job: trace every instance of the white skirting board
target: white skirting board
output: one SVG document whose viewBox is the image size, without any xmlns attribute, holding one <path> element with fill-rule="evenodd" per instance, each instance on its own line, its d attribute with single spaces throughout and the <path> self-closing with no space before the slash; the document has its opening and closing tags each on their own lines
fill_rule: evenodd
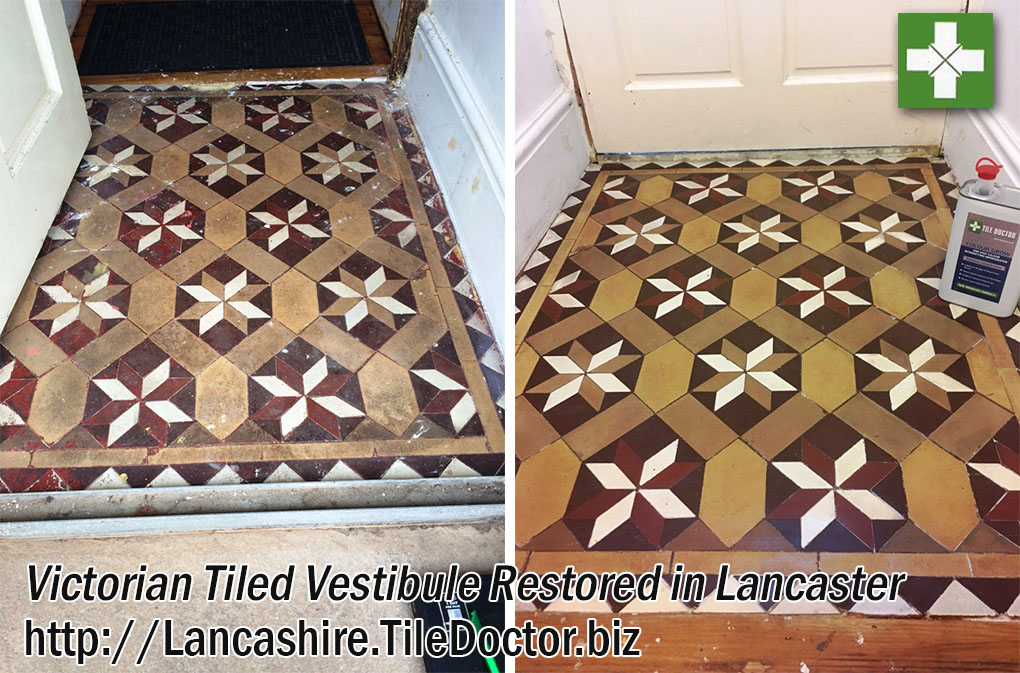
<svg viewBox="0 0 1020 673">
<path fill-rule="evenodd" d="M 589 162 L 589 153 L 581 113 L 567 89 L 561 89 L 518 131 L 516 141 L 515 274 L 520 272 L 533 251 L 539 244 L 571 190 L 576 184 Z"/>
<path fill-rule="evenodd" d="M 505 229 L 503 128 L 491 119 L 462 63 L 452 52 L 431 12 L 426 11 L 421 14 L 415 35 L 410 62 L 403 84 L 416 127 L 446 203 L 467 266 L 500 348 L 505 355 L 504 333 L 506 328 L 505 269 L 505 247 L 508 243 Z M 502 77 L 502 72 L 490 75 Z"/>
<path fill-rule="evenodd" d="M 974 166 L 977 160 L 987 155 L 1004 166 L 996 181 L 1020 187 L 1020 140 L 993 110 L 975 110 L 963 109 L 950 111 L 948 115 L 943 145 L 944 154 L 959 183 L 975 177 Z"/>
</svg>

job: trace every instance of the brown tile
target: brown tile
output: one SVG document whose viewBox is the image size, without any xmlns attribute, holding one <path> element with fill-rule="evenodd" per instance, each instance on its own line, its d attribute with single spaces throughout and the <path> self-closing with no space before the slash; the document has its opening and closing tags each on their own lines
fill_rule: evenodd
<svg viewBox="0 0 1020 673">
<path fill-rule="evenodd" d="M 516 414 L 516 428 L 515 447 L 517 459 L 525 460 L 556 440 L 559 436 L 555 429 L 545 420 L 541 413 L 522 396 L 518 396 L 515 404 Z"/>
<path fill-rule="evenodd" d="M 262 176 L 235 194 L 229 200 L 245 210 L 251 210 L 281 189 L 282 185 L 278 182 L 267 176 Z"/>
<path fill-rule="evenodd" d="M 776 307 L 755 318 L 754 323 L 762 327 L 781 340 L 802 353 L 822 339 L 824 335 L 780 307 Z"/>
<path fill-rule="evenodd" d="M 802 395 L 795 395 L 745 433 L 743 439 L 767 459 L 771 459 L 801 436 L 824 416 L 824 411 L 813 402 Z"/>
<path fill-rule="evenodd" d="M 705 459 L 710 458 L 734 441 L 738 437 L 727 425 L 691 395 L 686 395 L 659 412 L 658 416 L 664 421 L 686 442 Z"/>
<path fill-rule="evenodd" d="M 963 541 L 979 522 L 975 503 L 966 469 L 963 463 L 931 442 L 925 441 L 906 458 L 901 464 L 908 508 L 911 520 L 947 549 L 953 550 Z"/>
<path fill-rule="evenodd" d="M 766 461 L 741 441 L 736 440 L 706 462 L 699 514 L 700 518 L 722 542 L 728 545 L 734 544 L 764 518 Z"/>
<path fill-rule="evenodd" d="M 89 377 L 70 361 L 66 361 L 38 379 L 27 422 L 28 426 L 45 441 L 50 444 L 54 443 L 82 421 L 85 405 Z"/>
<path fill-rule="evenodd" d="M 516 518 L 515 541 L 520 546 L 564 515 L 581 462 L 564 442 L 560 441 L 543 449 L 521 463 L 515 478 Z"/>
<path fill-rule="evenodd" d="M 197 377 L 195 399 L 195 419 L 207 430 L 221 440 L 225 438 L 248 418 L 247 375 L 225 357 L 221 357 L 212 363 Z"/>
<path fill-rule="evenodd" d="M 383 355 L 375 353 L 359 372 L 359 380 L 361 385 L 366 415 L 396 435 L 400 436 L 418 415 L 418 408 L 412 387 L 408 371 Z"/>
<path fill-rule="evenodd" d="M 965 353 L 982 340 L 982 336 L 947 316 L 931 309 L 926 306 L 922 306 L 906 317 L 905 321 L 927 335 L 931 336 L 961 353 Z"/>
<path fill-rule="evenodd" d="M 83 249 L 71 249 L 72 246 L 66 245 L 50 252 L 36 260 L 30 273 L 30 279 L 41 284 L 77 263 L 89 255 L 91 251 Z"/>
<path fill-rule="evenodd" d="M 857 390 L 853 356 L 829 340 L 823 340 L 804 353 L 801 360 L 802 378 L 801 388 L 804 395 L 831 413 L 847 400 L 854 396 Z"/>
<path fill-rule="evenodd" d="M 863 312 L 829 334 L 828 338 L 853 354 L 883 333 L 895 323 L 894 319 L 887 314 L 873 307 L 870 307 Z"/>
<path fill-rule="evenodd" d="M 317 182 L 306 175 L 300 175 L 288 183 L 287 187 L 293 191 L 303 196 L 324 208 L 329 209 L 341 201 L 344 197 L 331 189 Z"/>
<path fill-rule="evenodd" d="M 27 451 L 0 451 L 0 470 L 6 469 L 27 467 L 31 464 L 32 453 Z"/>
<path fill-rule="evenodd" d="M 635 395 L 630 395 L 572 431 L 564 435 L 563 439 L 579 458 L 586 459 L 641 423 L 653 414 Z"/>
<path fill-rule="evenodd" d="M 323 318 L 319 317 L 308 326 L 301 334 L 304 339 L 346 368 L 351 371 L 356 371 L 372 356 L 372 350 L 362 344 L 345 332 Z"/>
<path fill-rule="evenodd" d="M 857 566 L 863 566 L 868 573 L 887 572 L 905 572 L 912 576 L 931 577 L 957 577 L 970 575 L 970 568 L 966 554 L 928 553 L 824 553 L 820 555 L 820 570 L 827 573 L 848 572 L 852 573 Z"/>
<path fill-rule="evenodd" d="M 603 323 L 601 319 L 589 310 L 585 309 L 574 314 L 550 327 L 527 337 L 527 342 L 540 354 L 544 354 L 557 347 L 574 339 L 597 326 Z"/>
<path fill-rule="evenodd" d="M 116 240 L 94 253 L 96 257 L 106 264 L 116 273 L 130 283 L 134 283 L 151 272 L 154 268 L 122 242 Z"/>
<path fill-rule="evenodd" d="M 761 203 L 766 204 L 777 198 L 781 195 L 782 181 L 777 177 L 763 172 L 747 181 L 747 196 Z"/>
<path fill-rule="evenodd" d="M 174 191 L 182 197 L 198 206 L 204 210 L 208 210 L 218 203 L 224 200 L 223 196 L 206 186 L 189 175 L 179 180 L 174 183 Z"/>
<path fill-rule="evenodd" d="M 146 338 L 145 333 L 129 321 L 122 321 L 91 342 L 72 356 L 72 360 L 87 373 L 93 377 L 115 360 L 123 355 Z"/>
<path fill-rule="evenodd" d="M 319 316 L 315 283 L 295 269 L 291 269 L 272 283 L 273 317 L 295 332 L 299 332 Z"/>
<path fill-rule="evenodd" d="M 717 208 L 709 212 L 708 216 L 718 222 L 732 221 L 744 213 L 758 206 L 758 202 L 745 196 L 728 202 Z"/>
<path fill-rule="evenodd" d="M 944 260 L 946 254 L 945 250 L 929 243 L 916 248 L 895 262 L 893 266 L 908 276 L 916 278 L 938 263 Z"/>
<path fill-rule="evenodd" d="M 607 322 L 633 308 L 642 284 L 642 280 L 629 271 L 624 270 L 600 282 L 594 296 L 589 305 L 590 310 Z"/>
<path fill-rule="evenodd" d="M 918 202 L 894 194 L 881 199 L 878 203 L 885 207 L 898 212 L 914 220 L 922 220 L 930 215 L 934 214 L 933 209 Z"/>
<path fill-rule="evenodd" d="M 176 285 L 172 280 L 158 271 L 153 271 L 132 285 L 128 313 L 128 319 L 148 334 L 152 333 L 174 317 L 176 294 Z"/>
<path fill-rule="evenodd" d="M 7 332 L 0 341 L 0 345 L 6 348 L 23 364 L 38 377 L 66 358 L 65 353 L 34 325 L 28 321 L 23 323 Z"/>
<path fill-rule="evenodd" d="M 953 217 L 951 213 L 948 209 L 940 209 L 935 213 L 929 215 L 921 220 L 921 224 L 927 242 L 939 248 L 946 249 L 948 246 L 948 242 L 952 224 Z"/>
<path fill-rule="evenodd" d="M 671 340 L 644 356 L 634 392 L 652 411 L 658 411 L 687 393 L 694 359 L 694 355 L 677 342 Z"/>
<path fill-rule="evenodd" d="M 126 210 L 148 199 L 166 188 L 166 182 L 153 177 L 147 177 L 141 181 L 114 195 L 108 199 L 111 204 L 122 210 Z"/>
<path fill-rule="evenodd" d="M 975 390 L 1007 410 L 1011 407 L 1011 401 L 1000 377 L 987 341 L 982 341 L 965 354 L 975 385 Z"/>
<path fill-rule="evenodd" d="M 783 196 L 779 196 L 768 204 L 770 208 L 787 216 L 796 221 L 803 221 L 808 219 L 815 215 L 816 211 L 798 202 Z"/>
<path fill-rule="evenodd" d="M 925 439 L 923 435 L 882 407 L 859 392 L 836 411 L 835 415 L 894 457 L 902 460 Z"/>
<path fill-rule="evenodd" d="M 610 325 L 643 353 L 650 352 L 673 338 L 670 334 L 638 308 L 632 308 L 610 321 Z"/>
<path fill-rule="evenodd" d="M 968 555 L 973 577 L 1017 577 L 1017 553 L 1001 553 L 973 554 Z"/>
<path fill-rule="evenodd" d="M 624 269 L 623 265 L 618 262 L 599 248 L 592 247 L 570 254 L 569 259 L 598 280 L 602 280 Z"/>
<path fill-rule="evenodd" d="M 219 128 L 229 132 L 243 125 L 244 123 L 244 106 L 241 102 L 225 98 L 221 98 L 212 102 L 211 118 L 212 124 Z"/>
<path fill-rule="evenodd" d="M 627 268 L 634 274 L 641 278 L 646 278 L 675 264 L 689 257 L 689 253 L 679 246 L 673 245 L 654 253 L 643 259 L 631 264 Z"/>
<path fill-rule="evenodd" d="M 268 360 L 294 340 L 295 334 L 277 321 L 270 321 L 260 327 L 227 353 L 226 357 L 241 370 L 250 376 Z"/>
<path fill-rule="evenodd" d="M 699 257 L 733 278 L 740 276 L 754 266 L 752 263 L 723 245 L 717 244 L 699 253 Z"/>
<path fill-rule="evenodd" d="M 249 241 L 245 240 L 233 247 L 228 254 L 232 259 L 265 280 L 272 281 L 284 273 L 289 267 L 272 255 Z"/>
<path fill-rule="evenodd" d="M 747 318 L 753 319 L 776 305 L 777 280 L 760 269 L 753 269 L 733 280 L 730 306 Z"/>
<path fill-rule="evenodd" d="M 887 267 L 883 262 L 847 244 L 843 243 L 827 251 L 827 256 L 855 271 L 862 276 L 869 278 Z"/>
<path fill-rule="evenodd" d="M 354 252 L 354 249 L 335 238 L 331 238 L 314 250 L 294 267 L 314 280 L 319 281 Z"/>
<path fill-rule="evenodd" d="M 714 313 L 678 335 L 676 339 L 695 354 L 727 334 L 746 322 L 746 318 L 727 306 Z"/>
<path fill-rule="evenodd" d="M 873 172 L 867 172 L 859 175 L 854 178 L 854 189 L 857 194 L 873 201 L 878 201 L 890 195 L 891 191 L 888 179 L 885 177 Z"/>
<path fill-rule="evenodd" d="M 817 570 L 817 555 L 813 553 L 795 552 L 786 553 L 769 551 L 744 551 L 740 552 L 722 551 L 686 551 L 676 554 L 675 562 L 684 564 L 685 572 L 702 572 L 708 574 L 718 574 L 720 565 L 729 562 L 732 573 L 799 572 L 811 574 Z"/>
<path fill-rule="evenodd" d="M 920 306 L 920 300 L 915 281 L 911 278 L 891 267 L 887 267 L 872 277 L 870 282 L 874 305 L 897 318 L 903 319 Z"/>
<path fill-rule="evenodd" d="M 217 352 L 200 338 L 175 321 L 170 321 L 150 337 L 153 342 L 173 358 L 192 374 L 196 375 L 205 369 L 208 365 L 219 357 Z"/>
<path fill-rule="evenodd" d="M 968 460 L 997 433 L 1000 428 L 1014 415 L 1010 412 L 977 393 L 969 399 L 930 435 L 930 439 L 946 450 L 964 461 Z"/>
<path fill-rule="evenodd" d="M 230 201 L 223 201 L 206 212 L 205 217 L 205 226 L 204 235 L 206 239 L 223 250 L 231 248 L 244 238 L 246 231 L 244 210 Z"/>
<path fill-rule="evenodd" d="M 416 315 L 378 350 L 402 366 L 409 368 L 433 345 L 446 333 L 446 327 L 422 315 Z"/>
<path fill-rule="evenodd" d="M 758 268 L 775 277 L 778 278 L 799 267 L 803 264 L 817 255 L 815 251 L 802 245 L 798 244 L 788 248 L 758 265 Z"/>
<path fill-rule="evenodd" d="M 177 257 L 161 267 L 161 271 L 178 283 L 182 283 L 202 270 L 222 254 L 222 250 L 217 246 L 207 240 L 201 240 Z"/>
<path fill-rule="evenodd" d="M 402 275 L 409 278 L 415 275 L 423 266 L 424 262 L 420 259 L 378 237 L 372 237 L 360 245 L 358 250 L 393 269 Z"/>
<path fill-rule="evenodd" d="M 186 176 L 189 171 L 189 153 L 177 145 L 169 145 L 153 154 L 151 175 L 156 178 L 168 184 L 172 183 Z"/>
<path fill-rule="evenodd" d="M 636 551 L 616 552 L 587 552 L 580 554 L 573 552 L 546 552 L 536 551 L 531 553 L 528 563 L 528 570 L 537 573 L 557 572 L 561 574 L 567 565 L 574 566 L 577 571 L 597 573 L 608 572 L 623 572 L 642 573 L 653 569 L 656 564 L 661 564 L 669 568 L 671 552 L 640 552 Z"/>
<path fill-rule="evenodd" d="M 532 373 L 540 358 L 538 354 L 530 345 L 525 343 L 518 348 L 515 355 L 513 364 L 515 372 L 514 378 L 515 382 L 515 396 L 519 396 L 523 394 Z"/>
</svg>

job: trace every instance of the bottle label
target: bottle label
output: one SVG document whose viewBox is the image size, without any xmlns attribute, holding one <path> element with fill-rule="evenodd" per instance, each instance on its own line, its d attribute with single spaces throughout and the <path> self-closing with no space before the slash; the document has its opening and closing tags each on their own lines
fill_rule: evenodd
<svg viewBox="0 0 1020 673">
<path fill-rule="evenodd" d="M 999 302 L 1005 282 L 1020 236 L 1020 224 L 992 218 L 983 215 L 968 213 L 965 219 L 966 223 L 952 284 L 954 290 L 992 302 Z"/>
</svg>

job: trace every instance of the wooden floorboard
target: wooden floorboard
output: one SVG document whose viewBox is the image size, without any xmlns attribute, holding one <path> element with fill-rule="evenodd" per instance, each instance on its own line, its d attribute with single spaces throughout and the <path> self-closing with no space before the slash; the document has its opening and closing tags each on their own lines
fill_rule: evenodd
<svg viewBox="0 0 1020 673">
<path fill-rule="evenodd" d="M 940 672 L 969 673 L 989 672 L 1016 673 L 1020 668 L 1020 620 L 878 618 L 850 615 L 825 615 L 778 616 L 726 614 L 651 614 L 623 616 L 623 626 L 639 626 L 643 629 L 638 644 L 643 654 L 639 659 L 517 659 L 516 671 L 551 673 L 559 671 L 615 672 L 620 671 L 802 673 L 936 673 Z M 530 618 L 537 627 L 577 625 L 583 638 L 587 615 L 562 613 L 518 613 L 517 625 Z M 609 624 L 615 615 L 597 615 L 599 624 Z"/>
</svg>

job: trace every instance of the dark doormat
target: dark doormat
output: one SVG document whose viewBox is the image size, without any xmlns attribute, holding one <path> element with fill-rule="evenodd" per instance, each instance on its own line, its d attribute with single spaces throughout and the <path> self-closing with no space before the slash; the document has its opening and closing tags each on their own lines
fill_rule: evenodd
<svg viewBox="0 0 1020 673">
<path fill-rule="evenodd" d="M 353 2 L 346 0 L 185 0 L 181 1 L 98 4 L 77 65 L 81 76 L 144 73 L 330 66 L 369 65 L 372 61 Z"/>
</svg>

